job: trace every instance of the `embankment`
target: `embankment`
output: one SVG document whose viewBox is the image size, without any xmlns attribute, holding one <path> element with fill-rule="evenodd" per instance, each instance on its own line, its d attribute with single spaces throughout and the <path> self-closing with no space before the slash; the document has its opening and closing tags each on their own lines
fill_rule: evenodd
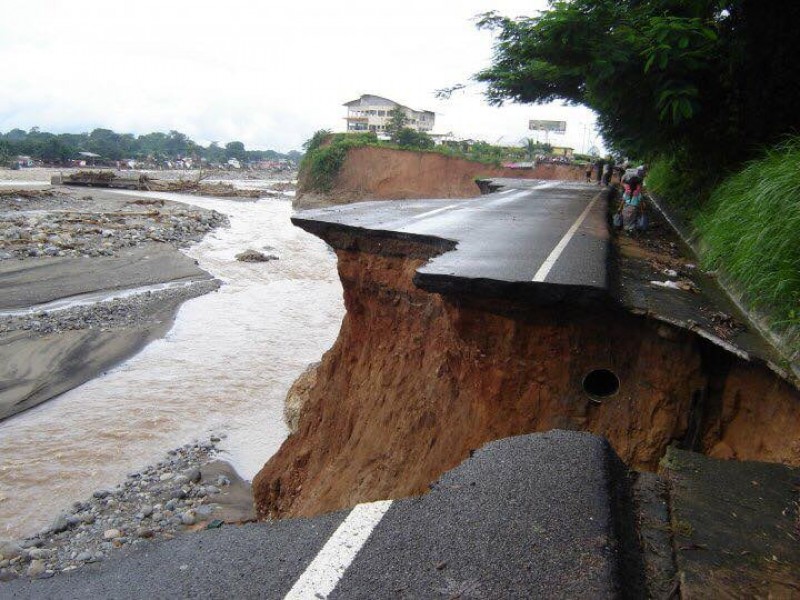
<svg viewBox="0 0 800 600">
<path fill-rule="evenodd" d="M 336 249 L 347 312 L 336 345 L 324 356 L 299 419 L 299 426 L 257 476 L 252 485 L 260 517 L 309 516 L 366 501 L 418 494 L 477 447 L 493 439 L 556 428 L 588 431 L 606 436 L 620 456 L 632 467 L 654 469 L 670 443 L 722 457 L 800 464 L 800 393 L 762 366 L 742 361 L 694 334 L 608 306 L 593 306 L 591 310 L 561 305 L 533 306 L 428 293 L 413 284 L 417 268 L 444 249 L 428 240 L 388 240 L 354 230 L 346 235 L 332 230 L 321 236 Z M 619 377 L 619 391 L 600 402 L 584 391 L 584 377 L 603 368 Z"/>
<path fill-rule="evenodd" d="M 310 191 L 302 175 L 298 184 L 298 192 L 293 204 L 295 208 L 308 209 L 327 205 L 348 203 L 366 199 L 379 200 L 418 198 L 472 198 L 481 194 L 474 179 L 490 177 L 499 178 L 505 177 L 555 180 L 582 180 L 585 176 L 582 168 L 570 165 L 542 164 L 533 169 L 512 169 L 495 167 L 482 163 L 431 152 L 418 152 L 376 147 L 350 148 L 330 192 L 326 194 Z"/>
</svg>

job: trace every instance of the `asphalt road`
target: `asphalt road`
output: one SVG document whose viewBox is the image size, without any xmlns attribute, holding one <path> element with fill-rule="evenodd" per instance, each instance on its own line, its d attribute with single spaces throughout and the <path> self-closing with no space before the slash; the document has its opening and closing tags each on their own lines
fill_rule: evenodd
<svg viewBox="0 0 800 600">
<path fill-rule="evenodd" d="M 423 289 L 438 293 L 463 292 L 485 296 L 523 294 L 529 299 L 547 301 L 604 296 L 608 293 L 609 232 L 607 222 L 607 195 L 596 186 L 579 183 L 514 180 L 502 180 L 507 188 L 500 192 L 468 200 L 424 200 L 359 203 L 301 212 L 292 219 L 295 224 L 324 238 L 329 231 L 337 229 L 381 237 L 437 239 L 450 242 L 456 248 L 438 255 L 419 269 L 415 281 Z"/>
<path fill-rule="evenodd" d="M 475 599 L 556 597 L 561 598 L 616 598 L 628 583 L 620 558 L 615 523 L 620 520 L 619 505 L 614 495 L 616 457 L 604 439 L 584 433 L 555 431 L 506 439 L 490 443 L 445 476 L 423 497 L 360 505 L 351 510 L 314 518 L 223 527 L 119 552 L 107 561 L 47 579 L 0 584 L 0 598 L 57 599 L 112 598 L 304 599 L 447 598 Z"/>
</svg>

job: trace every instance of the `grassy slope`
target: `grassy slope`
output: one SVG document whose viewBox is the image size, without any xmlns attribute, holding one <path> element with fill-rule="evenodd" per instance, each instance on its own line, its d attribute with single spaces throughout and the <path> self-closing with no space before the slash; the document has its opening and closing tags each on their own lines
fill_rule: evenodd
<svg viewBox="0 0 800 600">
<path fill-rule="evenodd" d="M 685 175 L 680 156 L 666 156 L 655 162 L 647 178 L 648 188 L 667 202 L 676 215 L 681 215 L 693 224 L 699 236 L 701 259 L 705 269 L 720 270 L 729 286 L 742 297 L 743 302 L 766 318 L 770 328 L 781 333 L 795 359 L 800 355 L 800 226 L 800 137 L 796 137 L 768 151 L 760 158 L 746 165 L 739 171 L 720 181 L 714 181 L 707 177 L 695 182 Z"/>
</svg>

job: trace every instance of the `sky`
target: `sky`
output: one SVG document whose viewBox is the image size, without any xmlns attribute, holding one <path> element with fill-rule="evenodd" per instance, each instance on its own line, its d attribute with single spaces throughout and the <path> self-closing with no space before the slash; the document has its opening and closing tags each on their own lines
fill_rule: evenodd
<svg viewBox="0 0 800 600">
<path fill-rule="evenodd" d="M 177 129 L 200 143 L 242 141 L 248 149 L 294 150 L 319 129 L 344 130 L 346 109 L 341 105 L 366 93 L 386 97 L 417 110 L 432 110 L 437 114 L 434 132 L 514 146 L 527 137 L 545 140 L 527 129 L 529 119 L 566 120 L 567 134 L 550 136 L 549 142 L 583 151 L 602 142 L 594 132 L 594 115 L 589 109 L 559 104 L 489 106 L 482 95 L 482 87 L 473 83 L 447 100 L 435 99 L 434 90 L 469 81 L 472 75 L 490 64 L 493 41 L 492 33 L 475 29 L 474 16 L 492 9 L 509 16 L 530 15 L 546 7 L 546 0 L 410 0 L 333 2 L 321 0 L 261 1 L 139 0 L 135 2 L 28 0 L 7 7 L 0 23 L 0 131 L 35 127 L 57 133 L 90 131 L 98 126 L 135 134 Z"/>
</svg>

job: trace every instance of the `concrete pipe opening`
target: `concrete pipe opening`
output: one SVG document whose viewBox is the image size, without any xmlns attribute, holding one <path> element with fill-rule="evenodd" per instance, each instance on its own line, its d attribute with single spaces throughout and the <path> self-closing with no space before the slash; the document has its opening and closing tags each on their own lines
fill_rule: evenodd
<svg viewBox="0 0 800 600">
<path fill-rule="evenodd" d="M 591 399 L 598 403 L 608 398 L 613 396 L 619 391 L 620 383 L 619 379 L 615 373 L 608 369 L 596 369 L 589 372 L 584 378 L 582 384 L 584 391 L 589 395 Z"/>
</svg>

